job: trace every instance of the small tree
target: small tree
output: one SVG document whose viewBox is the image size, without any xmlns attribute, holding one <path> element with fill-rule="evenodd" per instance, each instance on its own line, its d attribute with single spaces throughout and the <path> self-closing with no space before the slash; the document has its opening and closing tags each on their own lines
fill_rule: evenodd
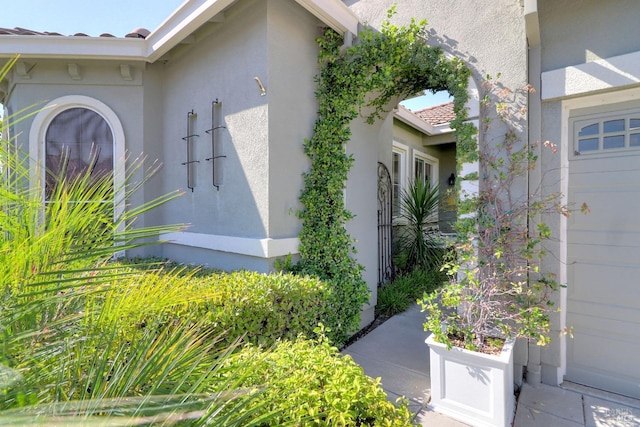
<svg viewBox="0 0 640 427">
<path fill-rule="evenodd" d="M 541 183 L 535 189 L 527 191 L 527 176 L 536 166 L 539 148 L 556 153 L 556 146 L 550 142 L 525 144 L 519 138 L 512 124 L 523 118 L 527 110 L 515 107 L 518 103 L 505 99 L 513 93 L 489 81 L 482 85 L 487 92 L 481 103 L 485 119 L 480 130 L 479 193 L 476 200 L 477 212 L 471 222 L 467 219 L 459 220 L 459 237 L 453 248 L 453 256 L 443 266 L 450 276 L 452 282 L 440 291 L 424 297 L 422 307 L 428 312 L 425 329 L 434 332 L 436 340 L 449 346 L 455 345 L 474 350 L 481 349 L 488 337 L 525 338 L 533 339 L 540 345 L 548 344 L 550 331 L 549 310 L 553 307 L 552 294 L 558 287 L 555 275 L 539 269 L 546 252 L 544 243 L 552 238 L 550 227 L 542 220 L 550 215 L 568 216 L 571 212 L 559 193 L 544 195 Z M 495 120 L 501 120 L 508 128 L 501 141 L 486 141 L 487 132 Z M 528 85 L 525 91 L 534 91 Z M 495 112 L 489 110 L 495 106 Z"/>
</svg>

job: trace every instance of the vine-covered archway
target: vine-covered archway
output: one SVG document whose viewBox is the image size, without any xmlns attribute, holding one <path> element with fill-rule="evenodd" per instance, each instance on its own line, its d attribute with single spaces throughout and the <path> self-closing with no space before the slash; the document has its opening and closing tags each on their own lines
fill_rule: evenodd
<svg viewBox="0 0 640 427">
<path fill-rule="evenodd" d="M 407 98 L 425 90 L 447 90 L 454 98 L 454 110 L 457 118 L 450 125 L 456 132 L 458 165 L 472 163 L 477 159 L 476 128 L 468 122 L 465 106 L 469 98 L 467 90 L 470 71 L 461 60 L 446 57 L 441 48 L 426 44 L 426 21 L 417 22 L 413 19 L 408 26 L 397 27 L 386 20 L 379 31 L 367 27 L 360 32 L 354 46 L 344 47 L 342 36 L 329 28 L 319 40 L 320 75 L 316 78 L 318 86 L 316 93 L 319 109 L 312 137 L 304 143 L 304 151 L 311 160 L 311 169 L 304 177 L 304 188 L 300 197 L 303 208 L 299 213 L 302 223 L 299 251 L 301 259 L 297 269 L 303 273 L 316 275 L 333 284 L 334 312 L 335 318 L 325 320 L 335 328 L 329 335 L 336 342 L 341 342 L 357 328 L 361 306 L 369 300 L 367 286 L 361 276 L 363 268 L 352 256 L 355 252 L 352 239 L 345 229 L 345 224 L 353 216 L 345 207 L 343 196 L 348 172 L 355 159 L 344 150 L 351 137 L 350 124 L 362 110 L 371 111 L 365 118 L 370 124 L 381 118 L 393 100 Z M 476 207 L 467 203 L 457 209 L 462 215 Z M 389 20 L 394 13 L 393 8 L 388 14 Z"/>
</svg>

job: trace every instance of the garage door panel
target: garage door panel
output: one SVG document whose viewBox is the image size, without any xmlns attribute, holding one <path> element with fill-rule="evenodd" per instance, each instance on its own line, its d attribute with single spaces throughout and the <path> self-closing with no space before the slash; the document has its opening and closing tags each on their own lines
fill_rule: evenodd
<svg viewBox="0 0 640 427">
<path fill-rule="evenodd" d="M 634 232 L 626 231 L 598 231 L 570 230 L 567 234 L 568 240 L 573 250 L 582 251 L 579 253 L 589 253 L 583 251 L 598 251 L 596 256 L 599 260 L 603 256 L 608 259 L 618 259 L 626 254 L 626 258 L 633 259 L 636 263 L 640 258 L 640 244 L 638 236 Z M 614 251 L 611 256 L 609 251 Z M 615 249 L 620 247 L 620 251 Z M 576 255 L 579 257 L 584 255 Z"/>
<path fill-rule="evenodd" d="M 612 390 L 636 398 L 640 397 L 640 384 L 637 380 L 640 369 L 636 359 L 629 354 L 640 354 L 640 345 L 638 341 L 630 343 L 625 339 L 618 339 L 614 336 L 606 333 L 593 332 L 583 328 L 581 323 L 577 322 L 581 326 L 574 328 L 573 338 L 567 338 L 567 378 L 577 382 L 608 390 Z M 593 346 L 594 342 L 600 345 Z M 591 323 L 588 319 L 586 324 Z"/>
<path fill-rule="evenodd" d="M 568 201 L 578 206 L 586 202 L 591 212 L 586 215 L 577 214 L 570 216 L 567 222 L 567 297 L 566 324 L 573 329 L 573 338 L 567 338 L 567 369 L 565 379 L 640 399 L 640 157 L 635 149 L 615 154 L 604 152 L 570 156 Z"/>
<path fill-rule="evenodd" d="M 640 320 L 640 310 L 637 310 L 638 301 L 640 301 L 640 287 L 637 282 L 640 275 L 640 268 L 621 265 L 573 263 L 569 265 L 570 275 L 573 279 L 567 286 L 567 298 L 576 301 L 591 301 L 603 305 L 612 305 L 610 309 L 615 311 L 622 307 L 634 308 L 631 313 L 626 313 L 625 316 L 629 316 L 634 313 L 633 318 Z M 612 284 L 616 291 L 612 293 Z"/>
<path fill-rule="evenodd" d="M 637 330 L 629 330 L 629 324 L 636 324 L 636 329 L 640 329 L 640 316 L 634 308 L 628 305 L 627 306 L 611 304 L 608 306 L 591 301 L 575 299 L 567 313 L 567 326 L 583 333 L 600 334 L 619 339 L 630 338 L 632 342 L 640 343 L 640 332 Z"/>
<path fill-rule="evenodd" d="M 571 228 L 586 230 L 611 230 L 640 232 L 640 222 L 637 217 L 640 212 L 640 185 L 628 185 L 624 187 L 590 188 L 571 189 L 569 200 L 574 206 L 581 206 L 586 202 L 591 212 L 585 215 L 576 214 L 569 216 L 569 224 Z"/>
<path fill-rule="evenodd" d="M 602 156 L 584 155 L 576 156 L 571 159 L 571 175 L 584 174 L 610 174 L 619 172 L 628 173 L 638 172 L 638 151 L 632 151 L 630 152 L 623 152 L 616 155 L 611 154 Z"/>
<path fill-rule="evenodd" d="M 592 322 L 588 319 L 584 319 L 584 322 L 580 322 L 580 316 L 574 318 L 575 323 L 573 337 L 568 339 L 568 343 L 572 349 L 572 361 L 576 364 L 584 368 L 602 366 L 600 369 L 594 367 L 594 370 L 601 372 L 608 372 L 607 367 L 613 365 L 622 372 L 627 372 L 631 373 L 640 371 L 637 360 L 628 357 L 628 353 L 640 354 L 640 341 L 629 343 L 625 339 L 621 339 L 617 336 L 608 332 L 616 329 L 609 329 L 604 331 L 588 329 L 584 326 Z M 599 346 L 592 346 L 593 341 L 600 342 Z M 607 322 L 608 325 L 615 327 L 615 322 Z"/>
</svg>

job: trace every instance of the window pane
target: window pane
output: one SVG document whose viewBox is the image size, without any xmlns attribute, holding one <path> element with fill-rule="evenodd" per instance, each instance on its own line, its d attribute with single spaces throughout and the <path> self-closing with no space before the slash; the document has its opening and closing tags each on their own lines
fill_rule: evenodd
<svg viewBox="0 0 640 427">
<path fill-rule="evenodd" d="M 71 181 L 86 172 L 89 167 L 93 165 L 92 176 L 98 178 L 113 172 L 113 135 L 107 122 L 96 112 L 83 108 L 73 108 L 64 111 L 57 115 L 48 126 L 45 139 L 46 149 L 46 168 L 51 172 L 46 181 L 46 194 L 50 195 L 56 180 L 60 173 L 62 166 L 66 163 L 65 179 Z"/>
<path fill-rule="evenodd" d="M 611 149 L 624 148 L 624 135 L 616 135 L 618 136 L 604 137 L 603 142 L 603 147 L 606 151 L 606 149 Z"/>
<path fill-rule="evenodd" d="M 634 130 L 635 129 L 640 128 L 640 119 L 632 119 L 634 118 L 630 119 L 630 130 Z"/>
<path fill-rule="evenodd" d="M 594 124 L 583 127 L 580 131 L 579 134 L 580 137 L 584 136 L 597 135 L 599 132 L 599 123 Z"/>
<path fill-rule="evenodd" d="M 623 119 L 617 119 L 619 120 L 615 120 L 605 121 L 604 124 L 603 129 L 604 127 L 604 133 L 619 132 L 621 132 L 625 130 L 625 120 Z"/>
<path fill-rule="evenodd" d="M 419 182 L 424 182 L 426 177 L 425 172 L 425 164 L 424 160 L 416 158 L 414 164 L 415 162 L 415 168 L 414 166 L 415 172 L 415 180 Z"/>
<path fill-rule="evenodd" d="M 392 213 L 396 216 L 399 212 L 400 201 L 401 183 L 401 174 L 400 170 L 401 166 L 401 154 L 393 152 L 392 157 Z"/>
<path fill-rule="evenodd" d="M 640 134 L 636 133 L 634 134 L 630 134 L 630 141 L 629 145 L 632 147 L 636 146 L 640 146 Z"/>
<path fill-rule="evenodd" d="M 579 140 L 578 146 L 578 150 L 579 152 L 588 151 L 594 151 L 598 150 L 598 138 L 592 138 L 588 139 L 583 139 Z"/>
</svg>

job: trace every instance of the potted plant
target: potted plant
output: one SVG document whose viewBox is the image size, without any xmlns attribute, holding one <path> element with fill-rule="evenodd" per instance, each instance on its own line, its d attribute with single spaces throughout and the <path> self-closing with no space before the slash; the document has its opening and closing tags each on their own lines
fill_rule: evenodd
<svg viewBox="0 0 640 427">
<path fill-rule="evenodd" d="M 487 93 L 482 102 L 485 119 L 479 133 L 479 191 L 472 203 L 467 199 L 458 206 L 474 207 L 475 214 L 468 215 L 457 222 L 458 237 L 443 268 L 449 273 L 450 283 L 437 292 L 425 296 L 421 303 L 426 315 L 425 329 L 432 332 L 428 339 L 432 385 L 430 406 L 435 410 L 474 425 L 510 426 L 514 410 L 513 346 L 516 338 L 526 338 L 542 345 L 549 343 L 551 298 L 558 285 L 553 275 L 542 272 L 539 267 L 545 252 L 543 243 L 551 237 L 551 230 L 542 219 L 551 214 L 570 215 L 570 208 L 563 204 L 560 194 L 542 195 L 541 189 L 527 189 L 527 176 L 536 165 L 539 150 L 546 149 L 557 152 L 555 145 L 548 142 L 524 144 L 510 126 L 523 117 L 524 109 L 512 111 L 516 101 L 503 99 L 509 95 L 520 100 L 519 94 L 501 88 L 499 93 L 494 89 L 498 86 L 488 80 L 483 86 Z M 500 120 L 508 131 L 499 141 L 487 141 L 488 130 L 494 120 Z M 497 106 L 495 112 L 488 111 L 491 106 Z"/>
</svg>

